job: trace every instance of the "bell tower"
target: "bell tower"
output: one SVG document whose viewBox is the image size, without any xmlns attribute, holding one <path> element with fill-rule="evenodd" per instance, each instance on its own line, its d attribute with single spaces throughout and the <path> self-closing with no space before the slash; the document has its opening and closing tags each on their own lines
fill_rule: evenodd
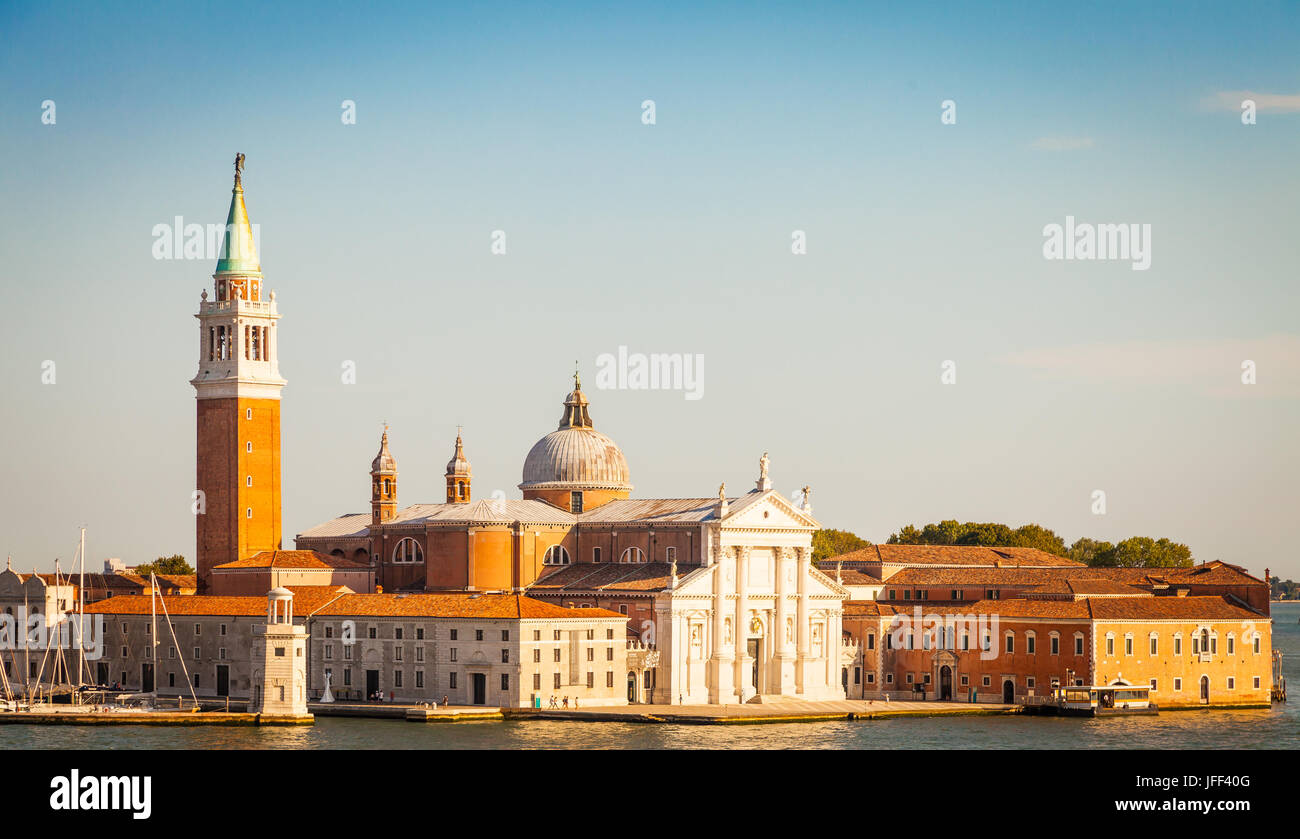
<svg viewBox="0 0 1300 839">
<path fill-rule="evenodd" d="M 469 503 L 471 499 L 471 478 L 472 474 L 470 464 L 464 453 L 462 437 L 460 427 L 457 434 L 454 457 L 447 463 L 446 474 L 446 503 Z"/>
<path fill-rule="evenodd" d="M 392 519 L 396 513 L 397 497 L 397 473 L 395 461 L 388 448 L 388 429 L 387 424 L 382 435 L 380 449 L 372 464 L 371 472 L 372 492 L 372 524 L 377 525 Z"/>
<path fill-rule="evenodd" d="M 281 549 L 281 489 L 280 410 L 281 390 L 286 383 L 278 372 L 276 324 L 279 318 L 274 293 L 266 291 L 244 199 L 241 177 L 244 154 L 236 156 L 234 184 L 222 248 L 215 272 L 212 298 L 203 291 L 199 311 L 199 370 L 191 382 L 197 393 L 196 567 L 199 593 L 211 593 L 211 568 L 266 550 Z"/>
</svg>

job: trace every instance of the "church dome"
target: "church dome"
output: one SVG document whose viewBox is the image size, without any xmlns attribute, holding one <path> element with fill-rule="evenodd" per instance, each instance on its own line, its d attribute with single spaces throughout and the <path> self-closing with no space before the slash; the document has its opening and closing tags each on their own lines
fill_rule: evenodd
<svg viewBox="0 0 1300 839">
<path fill-rule="evenodd" d="M 526 456 L 520 489 L 597 489 L 631 491 L 629 471 L 623 452 L 610 437 L 594 429 L 589 415 L 587 399 L 580 389 L 580 381 L 575 374 L 575 387 L 565 400 L 565 412 L 557 429 L 537 441 Z"/>
</svg>

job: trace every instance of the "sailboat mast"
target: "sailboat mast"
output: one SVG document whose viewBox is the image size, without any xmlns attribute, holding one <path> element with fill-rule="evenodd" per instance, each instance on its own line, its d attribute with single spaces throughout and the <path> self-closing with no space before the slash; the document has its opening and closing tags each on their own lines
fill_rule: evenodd
<svg viewBox="0 0 1300 839">
<path fill-rule="evenodd" d="M 155 573 L 150 571 L 151 593 L 151 653 L 149 666 L 151 674 L 151 691 L 153 695 L 155 706 L 157 699 L 157 683 L 158 675 L 156 671 L 157 652 L 156 607 L 156 599 L 157 589 Z"/>
<path fill-rule="evenodd" d="M 86 666 L 84 644 L 84 582 L 85 550 L 85 532 L 86 528 L 82 525 L 80 544 L 80 572 L 78 590 L 78 634 L 79 664 L 77 674 L 77 682 L 81 683 Z"/>
</svg>

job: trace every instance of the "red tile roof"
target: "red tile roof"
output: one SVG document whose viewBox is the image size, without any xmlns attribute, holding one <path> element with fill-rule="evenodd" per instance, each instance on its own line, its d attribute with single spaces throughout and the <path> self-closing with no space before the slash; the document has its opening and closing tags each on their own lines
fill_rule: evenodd
<svg viewBox="0 0 1300 839">
<path fill-rule="evenodd" d="M 1198 621 L 1221 620 L 1251 621 L 1259 620 L 1261 616 L 1250 610 L 1232 603 L 1223 597 L 1211 596 L 1166 596 L 1142 598 L 1098 598 L 1085 601 L 1090 606 L 1092 617 L 1097 621 L 1158 620 L 1177 620 Z"/>
<path fill-rule="evenodd" d="M 215 569 L 261 569 L 265 568 L 326 569 L 370 569 L 369 565 L 311 550 L 279 550 L 277 551 L 263 551 L 246 558 L 215 566 Z"/>
<path fill-rule="evenodd" d="M 880 544 L 823 560 L 819 565 L 823 570 L 839 561 L 846 563 L 880 563 L 904 565 L 1013 567 L 1081 567 L 1083 563 L 1034 548 L 1007 547 Z"/>
<path fill-rule="evenodd" d="M 343 595 L 315 613 L 319 616 L 434 617 L 527 619 L 578 619 L 611 618 L 627 621 L 627 616 L 604 609 L 590 608 L 567 608 L 521 595 L 457 593 L 427 593 L 423 594 L 361 594 Z"/>
</svg>

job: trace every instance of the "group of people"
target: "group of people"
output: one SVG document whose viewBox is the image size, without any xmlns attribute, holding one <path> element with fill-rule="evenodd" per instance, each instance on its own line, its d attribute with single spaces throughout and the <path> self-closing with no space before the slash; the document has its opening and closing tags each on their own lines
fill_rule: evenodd
<svg viewBox="0 0 1300 839">
<path fill-rule="evenodd" d="M 558 697 L 553 694 L 549 697 L 549 709 L 570 708 L 568 695 L 562 697 Z M 578 708 L 578 699 L 575 695 L 573 699 L 573 707 Z"/>
</svg>

